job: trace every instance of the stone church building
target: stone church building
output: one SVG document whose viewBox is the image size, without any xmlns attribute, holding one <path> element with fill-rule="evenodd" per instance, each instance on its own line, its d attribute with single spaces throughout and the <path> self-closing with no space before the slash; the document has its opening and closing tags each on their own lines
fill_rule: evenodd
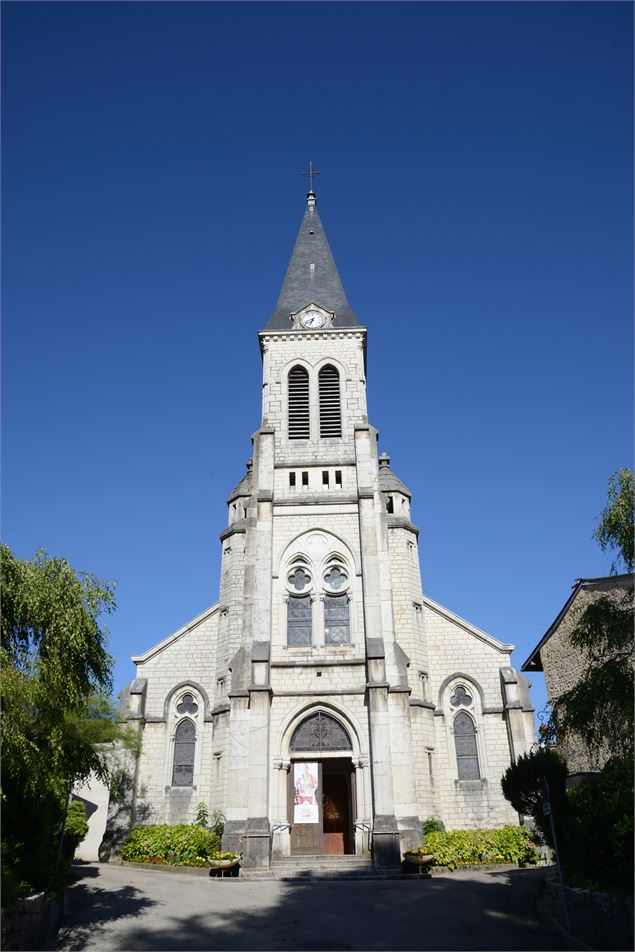
<svg viewBox="0 0 635 952">
<path fill-rule="evenodd" d="M 512 644 L 503 644 L 423 594 L 418 555 L 418 530 L 411 520 L 411 492 L 393 471 L 389 457 L 378 454 L 378 433 L 368 421 L 366 383 L 366 329 L 351 310 L 311 192 L 275 310 L 259 335 L 263 366 L 262 417 L 246 472 L 228 498 L 228 525 L 221 535 L 222 557 L 219 602 L 134 660 L 138 674 L 129 689 L 128 718 L 139 726 L 143 741 L 134 772 L 132 823 L 192 822 L 199 801 L 226 814 L 224 848 L 243 853 L 242 867 L 267 867 L 274 858 L 301 855 L 372 853 L 376 866 L 397 868 L 403 850 L 421 842 L 421 820 L 435 814 L 449 828 L 492 827 L 519 820 L 499 789 L 506 766 L 533 743 L 533 717 L 526 680 L 511 665 Z"/>
</svg>

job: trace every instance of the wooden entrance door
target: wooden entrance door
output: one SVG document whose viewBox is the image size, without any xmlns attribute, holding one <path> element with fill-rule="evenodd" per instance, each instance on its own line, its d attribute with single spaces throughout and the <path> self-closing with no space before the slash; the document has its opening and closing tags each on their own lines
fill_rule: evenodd
<svg viewBox="0 0 635 952">
<path fill-rule="evenodd" d="M 294 761 L 289 772 L 289 794 L 291 833 L 291 854 L 342 854 L 352 852 L 352 765 L 350 759 L 335 758 L 312 762 Z M 317 804 L 314 813 L 317 817 L 317 822 L 297 822 L 296 809 L 298 799 L 305 793 L 306 788 L 302 783 L 305 762 L 310 766 L 310 770 L 317 766 Z"/>
<path fill-rule="evenodd" d="M 323 774 L 323 823 L 324 853 L 329 854 L 343 854 L 347 852 L 348 841 L 349 811 L 349 786 L 348 779 L 342 772 L 333 774 Z"/>
<path fill-rule="evenodd" d="M 289 773 L 289 792 L 291 835 L 291 854 L 324 854 L 322 791 L 322 764 L 318 761 L 293 761 Z M 313 804 L 308 801 L 308 793 L 311 788 L 311 781 L 304 782 L 305 772 L 307 779 L 314 774 L 317 781 Z M 314 823 L 308 816 L 300 817 L 299 814 L 304 806 L 307 814 L 312 811 L 315 817 Z"/>
</svg>

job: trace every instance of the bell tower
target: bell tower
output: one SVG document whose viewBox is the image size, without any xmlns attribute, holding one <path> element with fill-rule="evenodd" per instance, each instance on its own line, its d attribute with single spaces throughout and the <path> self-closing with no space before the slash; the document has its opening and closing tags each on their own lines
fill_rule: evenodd
<svg viewBox="0 0 635 952">
<path fill-rule="evenodd" d="M 418 843 L 420 828 L 416 798 L 409 705 L 408 660 L 395 635 L 386 503 L 379 474 L 376 431 L 368 424 L 366 397 L 366 331 L 352 311 L 319 216 L 312 188 L 276 306 L 259 338 L 263 362 L 262 416 L 247 474 L 230 497 L 230 523 L 224 534 L 217 665 L 227 694 L 217 700 L 227 705 L 228 758 L 225 848 L 243 851 L 243 866 L 267 866 L 272 855 L 285 855 L 308 842 L 294 816 L 291 774 L 300 762 L 291 755 L 290 724 L 295 711 L 306 711 L 307 723 L 336 723 L 350 740 L 348 794 L 349 830 L 342 834 L 348 852 L 363 852 L 371 836 L 375 864 L 388 868 L 398 868 L 402 846 Z M 335 790 L 334 759 L 304 762 Z M 311 839 L 317 851 L 327 839 Z M 298 731 L 293 736 L 310 737 L 310 730 Z"/>
</svg>

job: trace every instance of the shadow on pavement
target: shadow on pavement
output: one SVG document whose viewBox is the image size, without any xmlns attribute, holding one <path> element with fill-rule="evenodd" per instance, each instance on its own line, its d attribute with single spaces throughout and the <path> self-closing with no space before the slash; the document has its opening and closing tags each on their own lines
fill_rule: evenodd
<svg viewBox="0 0 635 952">
<path fill-rule="evenodd" d="M 57 948 L 62 949 L 186 950 L 193 952 L 208 950 L 334 950 L 491 950 L 497 952 L 528 952 L 578 948 L 538 922 L 536 908 L 546 873 L 544 869 L 485 873 L 476 876 L 463 873 L 423 880 L 411 876 L 402 880 L 367 881 L 346 879 L 325 881 L 251 882 L 179 877 L 170 887 L 168 900 L 158 902 L 147 897 L 155 889 L 142 870 L 143 892 L 130 885 L 108 891 L 80 881 L 74 886 L 73 908 L 82 907 L 82 921 L 70 921 Z M 111 937 L 104 932 L 102 945 L 93 932 L 127 916 L 131 922 L 120 923 Z M 168 879 L 166 874 L 152 873 L 152 879 Z M 165 894 L 165 888 L 157 883 L 157 894 Z M 143 915 L 153 904 L 157 906 L 150 915 Z"/>
<path fill-rule="evenodd" d="M 72 879 L 66 891 L 64 919 L 56 941 L 56 949 L 75 950 L 84 949 L 89 941 L 95 944 L 99 933 L 106 931 L 113 922 L 127 918 L 134 919 L 142 912 L 156 905 L 154 900 L 145 895 L 143 891 L 132 885 L 126 885 L 116 889 L 102 888 L 95 886 L 94 882 L 100 875 L 99 867 L 94 865 L 73 863 Z M 83 882 L 84 878 L 93 881 Z"/>
</svg>

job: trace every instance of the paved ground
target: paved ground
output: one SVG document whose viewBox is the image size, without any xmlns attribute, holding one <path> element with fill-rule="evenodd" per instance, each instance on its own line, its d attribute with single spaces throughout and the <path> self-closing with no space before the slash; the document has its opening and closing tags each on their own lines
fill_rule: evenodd
<svg viewBox="0 0 635 952">
<path fill-rule="evenodd" d="M 223 880 L 97 864 L 75 865 L 75 880 L 68 893 L 65 921 L 59 936 L 57 950 L 186 950 L 192 952 L 207 950 L 506 950 L 562 950 L 576 947 L 536 921 L 536 905 L 546 871 L 542 869 L 463 873 L 412 881 L 332 881 L 309 884 Z"/>
</svg>

